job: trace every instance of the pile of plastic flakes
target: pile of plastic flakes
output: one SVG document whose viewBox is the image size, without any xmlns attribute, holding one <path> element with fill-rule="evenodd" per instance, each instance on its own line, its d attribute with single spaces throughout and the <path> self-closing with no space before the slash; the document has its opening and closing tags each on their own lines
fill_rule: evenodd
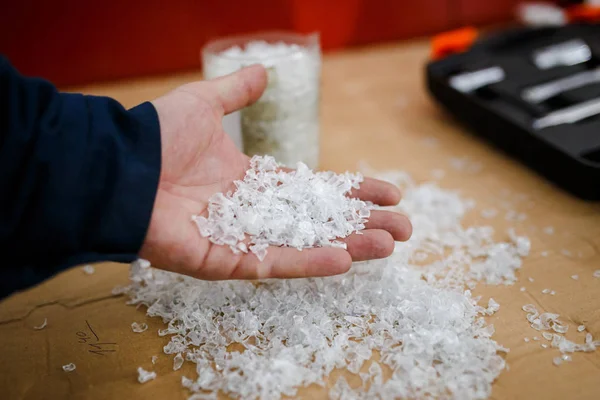
<svg viewBox="0 0 600 400">
<path fill-rule="evenodd" d="M 346 247 L 345 243 L 334 239 L 347 237 L 352 233 L 363 230 L 373 204 L 345 196 L 358 187 L 363 177 L 359 174 L 336 174 L 332 172 L 319 172 L 315 173 L 302 163 L 298 163 L 296 170 L 288 172 L 282 170 L 273 157 L 267 156 L 254 156 L 250 162 L 251 167 L 246 173 L 243 180 L 235 182 L 236 191 L 225 194 L 219 193 L 209 198 L 208 217 L 198 216 L 193 217 L 202 236 L 208 237 L 214 244 L 227 245 L 236 253 L 252 251 L 261 261 L 266 257 L 268 245 L 294 247 L 300 249 L 327 246 Z M 249 247 L 242 241 L 249 237 Z"/>
<path fill-rule="evenodd" d="M 313 384 L 324 385 L 333 369 L 345 369 L 362 377 L 362 386 L 352 388 L 342 377 L 329 392 L 333 399 L 420 398 L 484 399 L 491 395 L 491 385 L 505 367 L 503 353 L 508 351 L 492 339 L 494 328 L 483 319 L 499 310 L 500 305 L 491 298 L 484 308 L 468 289 L 480 283 L 511 285 L 517 280 L 515 273 L 529 251 L 529 240 L 512 232 L 495 234 L 491 227 L 463 227 L 460 222 L 475 202 L 461 198 L 458 193 L 443 189 L 431 183 L 415 184 L 405 172 L 389 171 L 377 175 L 403 188 L 404 198 L 398 210 L 409 214 L 414 228 L 413 237 L 406 243 L 398 243 L 392 256 L 387 259 L 358 263 L 346 274 L 330 278 L 286 280 L 207 282 L 151 268 L 147 262 L 139 261 L 131 266 L 131 284 L 126 290 L 133 304 L 147 305 L 147 316 L 162 318 L 166 326 L 158 335 L 171 337 L 163 352 L 196 364 L 196 377 L 182 377 L 182 385 L 201 398 L 216 398 L 218 392 L 240 399 L 273 399 L 296 395 L 298 388 Z M 289 198 L 298 201 L 298 196 L 305 196 L 303 201 L 316 201 L 315 197 L 287 185 Z M 349 178 L 338 191 L 343 194 L 356 181 Z M 270 185 L 277 181 L 275 172 L 264 173 Z M 235 344 L 243 346 L 244 351 L 227 351 Z M 264 178 L 250 176 L 257 183 Z M 380 355 L 377 362 L 371 360 L 375 354 Z M 553 326 L 558 330 L 561 325 L 556 321 Z M 181 367 L 176 359 L 174 368 Z"/>
</svg>

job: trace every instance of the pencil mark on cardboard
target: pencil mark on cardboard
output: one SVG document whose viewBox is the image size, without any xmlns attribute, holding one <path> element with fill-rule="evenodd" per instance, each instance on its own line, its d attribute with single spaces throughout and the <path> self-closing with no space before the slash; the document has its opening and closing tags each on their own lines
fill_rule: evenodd
<svg viewBox="0 0 600 400">
<path fill-rule="evenodd" d="M 112 353 L 117 351 L 116 347 L 118 343 L 107 341 L 101 341 L 100 337 L 92 327 L 89 321 L 85 319 L 86 329 L 82 330 L 75 333 L 79 344 L 83 344 L 86 345 L 89 353 L 102 356 L 106 353 Z"/>
</svg>

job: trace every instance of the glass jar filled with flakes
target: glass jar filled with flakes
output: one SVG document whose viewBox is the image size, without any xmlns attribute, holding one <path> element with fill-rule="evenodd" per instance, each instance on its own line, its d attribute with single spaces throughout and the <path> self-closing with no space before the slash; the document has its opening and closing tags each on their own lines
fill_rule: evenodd
<svg viewBox="0 0 600 400">
<path fill-rule="evenodd" d="M 280 163 L 293 167 L 298 162 L 302 162 L 313 168 L 318 167 L 319 153 L 319 116 L 321 64 L 321 52 L 318 34 L 303 35 L 294 33 L 273 32 L 234 37 L 215 40 L 205 46 L 202 53 L 204 77 L 208 79 L 226 75 L 249 65 L 262 64 L 267 69 L 268 81 L 266 90 L 256 103 L 224 118 L 224 129 L 232 138 L 238 147 L 248 155 L 271 155 Z"/>
</svg>

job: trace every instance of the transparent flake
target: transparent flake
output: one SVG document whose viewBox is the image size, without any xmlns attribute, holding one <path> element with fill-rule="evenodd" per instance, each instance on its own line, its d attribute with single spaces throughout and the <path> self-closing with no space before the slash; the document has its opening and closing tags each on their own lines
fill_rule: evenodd
<svg viewBox="0 0 600 400">
<path fill-rule="evenodd" d="M 74 363 L 70 363 L 62 366 L 63 371 L 67 372 L 71 372 L 75 370 L 76 369 L 76 365 Z"/>
<path fill-rule="evenodd" d="M 138 367 L 137 371 L 138 373 L 138 382 L 142 384 L 155 379 L 157 375 L 156 372 L 152 372 L 144 370 L 142 367 Z"/>
</svg>

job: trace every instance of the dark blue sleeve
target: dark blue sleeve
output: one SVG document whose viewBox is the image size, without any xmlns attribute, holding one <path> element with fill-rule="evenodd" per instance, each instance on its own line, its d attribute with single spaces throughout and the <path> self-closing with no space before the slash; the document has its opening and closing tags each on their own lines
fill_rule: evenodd
<svg viewBox="0 0 600 400">
<path fill-rule="evenodd" d="M 35 284 L 67 267 L 82 263 L 101 261 L 130 262 L 135 259 L 145 237 L 149 223 L 159 180 L 161 159 L 160 128 L 156 111 L 151 103 L 144 103 L 128 111 L 111 98 L 62 93 L 45 80 L 21 77 L 4 57 L 0 57 L 0 296 Z"/>
</svg>

